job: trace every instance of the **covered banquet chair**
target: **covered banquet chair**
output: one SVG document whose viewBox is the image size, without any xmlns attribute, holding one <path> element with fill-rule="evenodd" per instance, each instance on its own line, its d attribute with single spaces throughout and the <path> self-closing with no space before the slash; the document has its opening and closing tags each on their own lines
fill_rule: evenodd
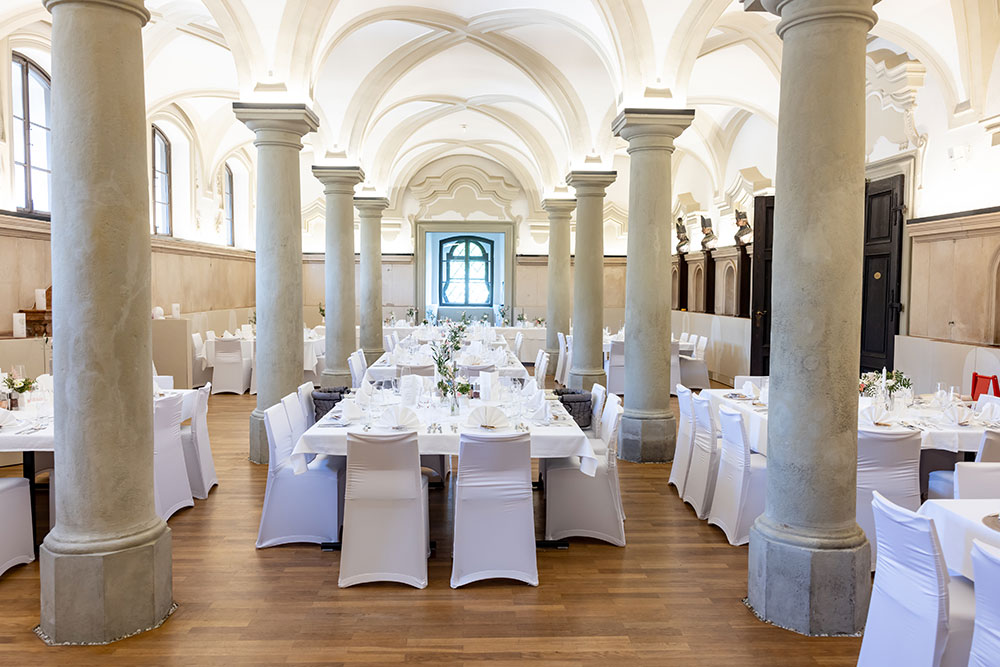
<svg viewBox="0 0 1000 667">
<path fill-rule="evenodd" d="M 0 575 L 16 565 L 35 561 L 31 520 L 31 502 L 29 492 L 29 480 L 21 477 L 0 478 L 0 550 Z"/>
<path fill-rule="evenodd" d="M 196 499 L 206 499 L 212 487 L 218 484 L 209 438 L 207 421 L 208 403 L 211 387 L 210 383 L 198 390 L 195 412 L 190 425 L 181 427 L 181 436 L 184 459 L 192 494 Z"/>
<path fill-rule="evenodd" d="M 165 521 L 182 508 L 194 506 L 193 497 L 184 456 L 181 431 L 183 395 L 178 394 L 155 400 L 153 412 L 154 431 L 153 435 L 154 489 L 155 507 L 158 515 Z"/>
<path fill-rule="evenodd" d="M 562 384 L 563 372 L 566 361 L 566 338 L 564 333 L 560 331 L 561 332 L 557 332 L 558 344 L 558 354 L 556 366 L 554 373 L 554 379 L 558 384 Z"/>
<path fill-rule="evenodd" d="M 955 499 L 994 499 L 1000 497 L 1000 463 L 986 463 L 958 462 L 955 469 Z"/>
<path fill-rule="evenodd" d="M 618 394 L 622 394 L 625 389 L 625 352 L 624 341 L 612 341 L 610 354 L 605 363 L 605 371 L 608 383 L 607 387 L 609 392 Z"/>
<path fill-rule="evenodd" d="M 955 473 L 954 468 L 950 470 L 936 470 L 929 473 L 927 493 L 927 499 L 950 499 L 955 497 Z M 975 458 L 975 463 L 1000 463 L 1000 431 L 987 429 L 984 433 Z"/>
<path fill-rule="evenodd" d="M 766 490 L 766 456 L 751 452 L 742 414 L 721 405 L 719 412 L 719 421 L 721 430 L 719 468 L 708 522 L 721 528 L 732 546 L 749 543 L 750 529 L 754 521 L 764 510 Z"/>
<path fill-rule="evenodd" d="M 876 491 L 872 495 L 874 523 L 881 546 L 859 659 L 858 667 L 884 667 L 888 665 L 905 665 L 909 667 L 964 667 L 969 661 L 975 606 L 973 586 L 965 577 L 951 577 L 947 570 L 933 520 L 894 504 Z"/>
<path fill-rule="evenodd" d="M 483 579 L 502 578 L 519 580 L 534 586 L 538 584 L 533 512 L 530 448 L 530 435 L 522 433 L 496 435 L 490 434 L 462 433 L 460 442 L 459 469 L 455 495 L 453 564 L 451 586 L 455 588 Z"/>
<path fill-rule="evenodd" d="M 668 483 L 674 486 L 679 497 L 683 498 L 688 474 L 694 436 L 693 413 L 692 392 L 682 384 L 678 383 L 676 389 L 679 410 L 678 429 L 674 456 L 671 467 Z"/>
<path fill-rule="evenodd" d="M 265 409 L 265 428 L 268 440 L 269 455 L 267 480 L 256 548 L 264 548 L 289 543 L 321 543 L 338 541 L 343 510 L 342 494 L 344 475 L 343 459 L 339 457 L 318 457 L 307 465 L 304 472 L 296 474 L 290 459 L 294 444 L 291 439 L 291 430 L 284 405 L 280 403 Z"/>
<path fill-rule="evenodd" d="M 215 358 L 212 379 L 212 394 L 223 393 L 230 393 L 243 394 L 250 388 L 252 367 L 250 359 L 243 356 L 241 339 L 216 339 L 214 343 L 215 347 Z"/>
<path fill-rule="evenodd" d="M 716 423 L 712 415 L 711 403 L 708 397 L 692 396 L 692 408 L 694 419 L 694 435 L 688 473 L 684 488 L 683 500 L 691 505 L 699 518 L 704 519 L 709 515 L 718 474 L 719 460 L 719 453 Z"/>
<path fill-rule="evenodd" d="M 994 667 L 1000 657 L 1000 595 L 997 594 L 1000 589 L 1000 549 L 986 545 L 978 540 L 973 540 L 971 555 L 974 569 L 975 581 L 975 613 L 974 630 L 968 667 Z"/>
<path fill-rule="evenodd" d="M 339 587 L 377 581 L 397 582 L 424 589 L 427 584 L 427 560 L 429 552 L 428 486 L 426 477 L 420 473 L 417 433 L 411 431 L 381 435 L 347 433 L 347 480 L 344 504 L 344 540 L 340 562 Z"/>
</svg>

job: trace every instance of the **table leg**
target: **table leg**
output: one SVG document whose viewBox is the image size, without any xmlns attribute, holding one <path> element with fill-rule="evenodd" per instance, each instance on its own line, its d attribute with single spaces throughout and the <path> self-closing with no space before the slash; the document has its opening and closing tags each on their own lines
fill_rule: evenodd
<svg viewBox="0 0 1000 667">
<path fill-rule="evenodd" d="M 39 548 L 39 543 L 37 537 L 36 494 L 35 469 L 35 453 L 32 451 L 22 451 L 22 468 L 23 476 L 28 479 L 29 485 L 30 510 L 31 518 L 32 540 L 37 557 Z"/>
</svg>

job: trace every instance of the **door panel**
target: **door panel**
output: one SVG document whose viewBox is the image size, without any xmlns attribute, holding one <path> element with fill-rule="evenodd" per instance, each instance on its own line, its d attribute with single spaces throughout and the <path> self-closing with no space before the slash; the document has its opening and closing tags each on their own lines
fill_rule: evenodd
<svg viewBox="0 0 1000 667">
<path fill-rule="evenodd" d="M 771 304 L 771 281 L 774 214 L 774 196 L 757 196 L 755 200 L 753 259 L 752 266 L 753 277 L 751 292 L 751 340 L 750 375 L 769 375 Z"/>
<path fill-rule="evenodd" d="M 894 361 L 894 337 L 898 332 L 901 306 L 900 301 L 903 216 L 903 176 L 895 176 L 890 178 L 868 183 L 866 187 L 862 300 L 861 371 L 879 370 L 884 367 L 892 370 Z"/>
</svg>

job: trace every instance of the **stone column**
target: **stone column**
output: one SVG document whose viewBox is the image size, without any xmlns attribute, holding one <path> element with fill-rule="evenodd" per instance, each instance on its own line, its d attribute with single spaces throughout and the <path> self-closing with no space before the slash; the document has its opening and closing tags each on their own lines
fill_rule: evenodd
<svg viewBox="0 0 1000 667">
<path fill-rule="evenodd" d="M 694 120 L 694 110 L 661 110 L 625 109 L 613 123 L 612 131 L 629 142 L 628 152 L 630 157 L 629 226 L 626 275 L 625 408 L 621 428 L 621 458 L 638 462 L 662 462 L 672 460 L 676 441 L 676 421 L 670 405 L 671 383 L 680 381 L 670 376 L 671 296 L 671 230 L 672 226 L 671 161 L 675 140 Z"/>
<path fill-rule="evenodd" d="M 595 382 L 606 386 L 606 377 L 603 366 L 603 279 L 604 275 L 603 222 L 605 188 L 616 180 L 616 171 L 573 171 L 566 178 L 567 185 L 575 188 L 577 200 L 576 235 L 573 293 L 573 358 L 569 381 L 570 388 L 589 390 Z"/>
<path fill-rule="evenodd" d="M 776 31 L 783 40 L 774 229 L 767 494 L 766 509 L 750 531 L 748 601 L 760 618 L 800 633 L 815 635 L 854 633 L 864 627 L 871 589 L 869 544 L 855 520 L 859 352 L 864 212 L 865 120 L 865 56 L 867 35 L 876 21 L 872 0 L 764 0 L 764 6 L 782 17 Z"/>
<path fill-rule="evenodd" d="M 303 381 L 302 231 L 300 193 L 300 156 L 302 136 L 318 129 L 318 118 L 308 107 L 302 104 L 237 103 L 232 104 L 236 117 L 254 131 L 257 152 L 256 271 L 257 338 L 256 343 L 257 405 L 250 418 L 250 460 L 257 463 L 268 463 L 268 450 L 263 411 L 278 403 L 283 396 L 295 391 Z"/>
<path fill-rule="evenodd" d="M 372 364 L 383 354 L 384 348 L 383 336 L 381 222 L 382 211 L 389 206 L 388 199 L 380 197 L 354 197 L 354 204 L 359 211 L 360 223 L 361 276 L 360 305 L 360 343 L 368 365 Z"/>
<path fill-rule="evenodd" d="M 171 532 L 156 513 L 153 492 L 153 448 L 151 344 L 151 274 L 146 114 L 141 29 L 150 17 L 141 0 L 47 0 L 45 6 L 52 14 L 52 151 L 59 156 L 52 174 L 52 265 L 54 332 L 55 427 L 57 523 L 40 548 L 41 632 L 49 643 L 106 643 L 159 625 L 172 610 Z"/>
<path fill-rule="evenodd" d="M 547 199 L 542 202 L 542 208 L 547 211 L 549 218 L 549 236 L 547 290 L 546 343 L 546 351 L 550 356 L 550 368 L 555 369 L 558 357 L 561 352 L 558 343 L 558 333 L 570 334 L 570 315 L 571 311 L 570 292 L 570 216 L 576 205 L 576 199 Z"/>
<path fill-rule="evenodd" d="M 356 348 L 355 312 L 354 187 L 364 180 L 364 172 L 359 166 L 312 166 L 313 175 L 323 184 L 326 198 L 325 295 L 326 329 L 325 349 L 326 361 L 322 376 L 323 387 L 351 386 L 351 377 L 347 362 L 349 356 Z"/>
</svg>

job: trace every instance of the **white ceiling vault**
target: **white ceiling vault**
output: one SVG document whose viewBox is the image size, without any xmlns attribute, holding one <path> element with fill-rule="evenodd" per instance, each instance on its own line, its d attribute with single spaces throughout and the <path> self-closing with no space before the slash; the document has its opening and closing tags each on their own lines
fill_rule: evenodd
<svg viewBox="0 0 1000 667">
<path fill-rule="evenodd" d="M 171 0 L 145 0 L 153 18 L 144 31 L 147 101 L 151 121 L 161 118 L 178 127 L 191 143 L 191 214 L 197 224 L 218 197 L 218 173 L 230 159 L 253 166 L 252 135 L 232 114 L 232 101 L 306 102 L 320 117 L 320 131 L 307 138 L 303 159 L 303 207 L 310 211 L 306 239 L 322 240 L 322 229 L 313 224 L 321 208 L 321 187 L 307 174 L 311 163 L 357 163 L 368 174 L 363 189 L 388 195 L 387 226 L 405 231 L 433 202 L 420 196 L 441 197 L 442 189 L 427 184 L 465 182 L 479 185 L 502 183 L 504 207 L 523 224 L 520 252 L 545 252 L 543 198 L 567 193 L 565 175 L 575 167 L 618 169 L 619 181 L 609 189 L 609 203 L 616 212 L 606 229 L 610 252 L 624 251 L 628 160 L 623 143 L 611 136 L 611 121 L 622 106 L 695 107 L 695 125 L 679 139 L 673 181 L 675 201 L 684 195 L 685 208 L 724 218 L 732 215 L 733 194 L 752 172 L 759 184 L 773 179 L 781 56 L 774 16 L 744 10 L 739 0 Z M 977 147 L 1000 119 L 1000 72 L 997 64 L 1000 29 L 997 0 L 881 0 L 870 46 L 869 93 L 881 102 L 869 105 L 869 150 L 874 159 L 892 150 L 948 154 L 956 130 L 962 143 Z M 30 51 L 42 58 L 48 47 L 50 17 L 38 0 L 4 0 L 0 5 L 0 34 L 10 50 Z M 478 196 L 455 199 L 495 208 L 496 198 Z M 410 234 L 396 232 L 389 239 L 404 251 Z M 463 211 L 463 219 L 478 219 L 475 211 Z M 931 196 L 929 206 L 949 206 Z M 939 126 L 943 144 L 934 145 Z"/>
</svg>

